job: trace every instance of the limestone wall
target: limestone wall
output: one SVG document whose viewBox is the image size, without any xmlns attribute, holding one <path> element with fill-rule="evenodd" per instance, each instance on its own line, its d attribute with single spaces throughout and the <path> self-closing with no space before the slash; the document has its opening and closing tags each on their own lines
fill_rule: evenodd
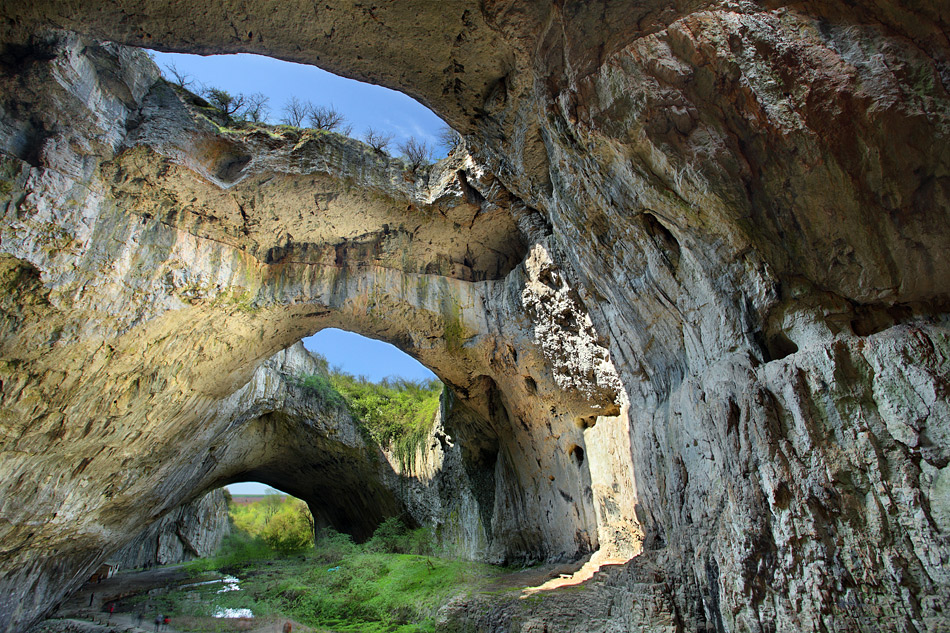
<svg viewBox="0 0 950 633">
<path fill-rule="evenodd" d="M 147 528 L 121 550 L 110 556 L 109 560 L 118 563 L 121 569 L 141 568 L 147 564 L 162 565 L 182 562 L 213 555 L 224 537 L 230 533 L 227 504 L 222 490 L 218 489 L 165 515 L 160 521 Z"/>
<path fill-rule="evenodd" d="M 950 594 L 947 564 L 948 367 L 950 50 L 940 3 L 879 0 L 846 7 L 826 2 L 399 2 L 376 7 L 338 2 L 216 3 L 199 23 L 188 1 L 3 4 L 2 163 L 0 378 L 3 382 L 0 512 L 2 630 L 33 620 L 144 521 L 155 521 L 194 493 L 220 482 L 221 464 L 237 464 L 238 436 L 274 437 L 286 422 L 250 382 L 263 362 L 304 335 L 331 324 L 391 341 L 437 371 L 458 403 L 443 428 L 455 444 L 472 493 L 456 509 L 485 528 L 465 537 L 499 561 L 570 558 L 607 543 L 641 553 L 603 589 L 620 605 L 645 592 L 656 599 L 563 626 L 564 630 L 612 630 L 624 626 L 725 631 L 941 631 Z M 94 38 L 184 51 L 268 53 L 396 87 L 422 99 L 465 134 L 465 152 L 417 174 L 342 139 L 301 135 L 283 138 L 222 130 L 167 88 L 142 54 Z M 533 614 L 538 628 L 555 621 L 559 604 Z M 362 508 L 380 507 L 381 492 L 362 499 Z"/>
</svg>

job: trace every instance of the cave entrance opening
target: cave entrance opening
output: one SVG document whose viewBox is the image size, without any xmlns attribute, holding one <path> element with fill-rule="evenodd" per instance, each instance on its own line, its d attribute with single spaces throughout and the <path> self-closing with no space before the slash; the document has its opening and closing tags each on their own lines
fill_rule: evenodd
<svg viewBox="0 0 950 633">
<path fill-rule="evenodd" d="M 334 328 L 325 328 L 267 360 L 252 383 L 261 385 L 251 416 L 241 427 L 241 441 L 230 443 L 222 460 L 228 464 L 216 483 L 227 485 L 232 498 L 267 495 L 272 487 L 304 501 L 309 508 L 313 532 L 326 528 L 349 536 L 356 543 L 366 542 L 386 520 L 396 517 L 408 528 L 417 528 L 422 520 L 408 512 L 402 489 L 415 475 L 413 468 L 418 456 L 430 449 L 442 404 L 443 384 L 433 372 L 393 345 Z"/>
<path fill-rule="evenodd" d="M 218 554 L 226 558 L 240 556 L 243 551 L 258 551 L 266 547 L 271 549 L 276 554 L 288 554 L 305 551 L 313 546 L 316 530 L 314 518 L 307 503 L 303 500 L 259 482 L 240 482 L 226 486 L 225 491 L 231 534 L 225 539 Z"/>
<path fill-rule="evenodd" d="M 214 107 L 224 114 L 225 127 L 236 125 L 257 125 L 321 129 L 361 140 L 378 152 L 426 162 L 443 157 L 458 144 L 460 137 L 429 109 L 405 94 L 383 87 L 339 76 L 316 67 L 253 54 L 222 54 L 206 56 L 153 51 L 148 51 L 167 81 L 196 96 L 200 105 Z"/>
</svg>

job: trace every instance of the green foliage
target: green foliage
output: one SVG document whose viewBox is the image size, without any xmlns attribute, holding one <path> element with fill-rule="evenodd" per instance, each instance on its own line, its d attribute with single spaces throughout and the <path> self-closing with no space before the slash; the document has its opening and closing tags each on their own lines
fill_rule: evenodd
<svg viewBox="0 0 950 633">
<path fill-rule="evenodd" d="M 286 605 L 296 618 L 310 625 L 324 626 L 337 631 L 396 631 L 413 632 L 434 630 L 434 617 L 438 608 L 446 598 L 464 587 L 468 578 L 467 569 L 476 564 L 408 555 L 356 554 L 345 557 L 333 567 L 315 569 L 310 573 L 308 591 L 299 593 Z"/>
<path fill-rule="evenodd" d="M 346 399 L 334 387 L 329 376 L 317 374 L 303 376 L 299 378 L 297 384 L 319 399 L 326 404 L 333 407 L 341 407 L 346 406 Z"/>
<path fill-rule="evenodd" d="M 406 531 L 406 527 L 398 517 L 389 517 L 382 522 L 375 531 L 373 536 L 365 545 L 366 549 L 371 552 L 400 553 L 404 551 L 402 547 Z"/>
<path fill-rule="evenodd" d="M 376 443 L 393 451 L 405 468 L 411 466 L 417 449 L 422 445 L 431 430 L 439 405 L 439 400 L 443 386 L 439 380 L 417 381 L 401 379 L 385 379 L 377 384 L 362 377 L 357 377 L 341 372 L 333 372 L 330 377 L 331 384 L 343 396 L 352 415 Z"/>
<path fill-rule="evenodd" d="M 289 511 L 281 511 L 271 517 L 261 532 L 261 537 L 271 548 L 280 553 L 287 554 L 307 549 L 313 545 L 312 520 L 308 520 L 309 514 L 305 504 L 300 502 L 291 506 Z"/>
<path fill-rule="evenodd" d="M 306 504 L 297 499 L 276 494 L 267 494 L 259 501 L 247 505 L 229 504 L 229 513 L 236 532 L 235 538 L 260 542 L 252 547 L 250 542 L 235 544 L 243 553 L 252 550 L 259 552 L 266 550 L 265 555 L 276 553 L 287 554 L 304 550 L 310 548 L 313 543 L 313 519 Z"/>
<path fill-rule="evenodd" d="M 245 532 L 237 530 L 224 538 L 214 557 L 199 559 L 185 563 L 188 569 L 193 575 L 214 570 L 227 569 L 246 564 L 252 561 L 266 560 L 275 557 L 275 552 L 260 537 L 252 536 Z"/>
<path fill-rule="evenodd" d="M 422 633 L 435 631 L 435 616 L 439 608 L 451 596 L 479 588 L 504 570 L 483 564 L 418 555 L 432 550 L 432 532 L 426 528 L 410 530 L 396 517 L 383 522 L 365 545 L 356 545 L 348 536 L 327 528 L 322 529 L 310 554 L 289 556 L 273 549 L 263 537 L 249 534 L 239 529 L 225 541 L 215 558 L 189 563 L 191 571 L 205 574 L 214 569 L 240 577 L 241 591 L 218 593 L 219 585 L 191 585 L 148 600 L 181 621 L 191 618 L 197 623 L 214 624 L 210 615 L 215 607 L 251 608 L 256 617 L 291 618 L 311 627 L 342 632 L 379 633 Z M 266 498 L 259 502 L 244 506 L 230 505 L 236 525 L 259 525 L 275 503 Z M 264 525 L 264 532 L 300 501 L 278 497 L 277 510 Z M 196 601 L 195 592 L 203 592 Z"/>
<path fill-rule="evenodd" d="M 245 106 L 245 95 L 239 94 L 233 95 L 227 91 L 219 88 L 210 87 L 205 90 L 204 96 L 211 105 L 222 112 L 229 118 L 233 117 Z"/>
<path fill-rule="evenodd" d="M 396 553 L 425 555 L 432 554 L 434 549 L 434 535 L 431 529 L 424 527 L 413 530 L 408 529 L 399 517 L 389 517 L 381 523 L 372 536 L 364 545 L 365 551 L 383 553 Z"/>
<path fill-rule="evenodd" d="M 362 376 L 357 377 L 336 369 L 328 370 L 326 360 L 318 357 L 318 361 L 321 365 L 319 373 L 300 377 L 297 384 L 332 406 L 346 406 L 364 433 L 364 438 L 392 451 L 405 468 L 411 466 L 417 450 L 421 447 L 431 430 L 439 407 L 443 385 L 439 380 L 417 381 L 402 379 L 385 379 L 379 382 L 373 382 Z"/>
<path fill-rule="evenodd" d="M 350 536 L 346 534 L 340 533 L 330 527 L 326 527 L 321 530 L 315 543 L 314 556 L 315 560 L 326 563 L 332 563 L 337 561 L 348 555 L 356 553 L 359 549 Z"/>
</svg>

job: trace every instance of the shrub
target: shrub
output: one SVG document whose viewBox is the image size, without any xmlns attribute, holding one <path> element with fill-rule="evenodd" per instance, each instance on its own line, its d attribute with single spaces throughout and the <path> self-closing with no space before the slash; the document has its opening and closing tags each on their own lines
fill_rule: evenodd
<svg viewBox="0 0 950 633">
<path fill-rule="evenodd" d="M 352 415 L 365 430 L 371 439 L 379 445 L 392 450 L 405 469 L 412 465 L 417 450 L 424 442 L 432 428 L 440 403 L 440 397 L 443 386 L 439 380 L 419 381 L 400 379 L 392 380 L 386 379 L 378 383 L 374 383 L 362 377 L 357 377 L 341 372 L 336 372 L 330 375 L 331 384 L 343 396 Z"/>
<path fill-rule="evenodd" d="M 241 117 L 252 122 L 261 123 L 267 119 L 269 112 L 269 98 L 261 93 L 254 93 L 246 97 L 246 105 L 241 113 Z"/>
<path fill-rule="evenodd" d="M 179 88 L 187 90 L 194 82 L 193 78 L 185 72 L 179 70 L 174 63 L 168 63 L 164 69 L 172 76 L 172 80 Z"/>
<path fill-rule="evenodd" d="M 438 136 L 439 145 L 444 148 L 446 152 L 450 153 L 456 149 L 462 142 L 462 138 L 460 134 L 448 125 L 444 125 L 439 129 Z"/>
<path fill-rule="evenodd" d="M 429 527 L 422 527 L 409 531 L 407 535 L 407 553 L 422 555 L 429 555 L 435 553 L 435 535 L 433 529 Z"/>
<path fill-rule="evenodd" d="M 354 553 L 358 550 L 358 546 L 354 543 L 349 535 L 338 532 L 331 527 L 326 527 L 320 530 L 315 543 L 314 554 L 314 558 L 319 561 L 326 563 L 333 563 L 341 559 L 346 556 Z"/>
<path fill-rule="evenodd" d="M 204 91 L 204 96 L 210 105 L 218 109 L 229 119 L 234 118 L 244 107 L 247 101 L 247 97 L 240 93 L 233 95 L 227 91 L 222 89 L 211 87 Z"/>
<path fill-rule="evenodd" d="M 313 105 L 308 101 L 303 101 L 294 96 L 286 103 L 283 109 L 284 115 L 281 121 L 286 124 L 295 127 L 300 127 L 302 123 L 307 117 Z"/>
<path fill-rule="evenodd" d="M 307 519 L 306 515 L 294 504 L 284 504 L 286 506 L 269 519 L 261 533 L 261 538 L 274 550 L 282 554 L 287 554 L 307 549 L 313 545 L 313 539 L 312 524 Z"/>
<path fill-rule="evenodd" d="M 315 106 L 311 105 L 308 114 L 309 121 L 314 128 L 330 131 L 336 130 L 342 128 L 345 120 L 344 116 L 332 106 Z"/>
<path fill-rule="evenodd" d="M 377 383 L 334 369 L 327 376 L 320 373 L 302 376 L 297 379 L 297 384 L 331 406 L 346 406 L 363 433 L 365 439 L 393 452 L 405 469 L 410 467 L 418 450 L 429 435 L 439 408 L 443 385 L 439 380 L 417 381 L 402 379 L 385 379 Z M 319 370 L 326 368 L 326 360 L 318 357 Z"/>
<path fill-rule="evenodd" d="M 346 402 L 343 396 L 334 387 L 329 377 L 318 374 L 301 376 L 297 383 L 298 385 L 330 406 L 339 407 L 345 406 Z"/>
<path fill-rule="evenodd" d="M 384 553 L 405 553 L 406 545 L 406 527 L 399 517 L 389 517 L 382 522 L 377 528 L 371 538 L 366 542 L 364 546 L 368 551 Z"/>
</svg>

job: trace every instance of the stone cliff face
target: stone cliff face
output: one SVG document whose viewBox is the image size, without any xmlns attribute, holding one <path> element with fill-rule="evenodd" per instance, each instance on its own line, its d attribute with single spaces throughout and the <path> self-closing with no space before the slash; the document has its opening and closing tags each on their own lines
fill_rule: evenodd
<svg viewBox="0 0 950 633">
<path fill-rule="evenodd" d="M 266 414 L 237 406 L 257 364 L 306 334 L 331 324 L 392 341 L 430 366 L 453 390 L 453 405 L 443 422 L 467 479 L 469 517 L 479 516 L 484 533 L 465 536 L 473 551 L 504 560 L 572 557 L 599 546 L 640 554 L 601 588 L 610 607 L 579 621 L 555 621 L 563 602 L 508 620 L 523 630 L 751 630 L 938 631 L 948 626 L 941 606 L 950 602 L 948 365 L 950 44 L 942 5 L 875 0 L 856 8 L 821 2 L 492 2 L 352 4 L 341 2 L 217 3 L 196 23 L 192 2 L 118 0 L 107 5 L 45 1 L 3 7 L 2 252 L 3 454 L 0 505 L 5 631 L 30 622 L 138 525 L 225 481 L 239 433 Z M 467 152 L 418 174 L 343 139 L 305 134 L 282 138 L 218 129 L 158 78 L 142 54 L 89 38 L 175 50 L 262 52 L 400 88 L 429 104 L 465 135 Z"/>
<path fill-rule="evenodd" d="M 161 565 L 186 561 L 213 555 L 224 537 L 230 533 L 227 503 L 222 489 L 218 489 L 167 514 L 159 521 L 146 529 L 121 550 L 108 558 L 119 564 L 120 569 L 144 567 L 147 563 Z"/>
</svg>

